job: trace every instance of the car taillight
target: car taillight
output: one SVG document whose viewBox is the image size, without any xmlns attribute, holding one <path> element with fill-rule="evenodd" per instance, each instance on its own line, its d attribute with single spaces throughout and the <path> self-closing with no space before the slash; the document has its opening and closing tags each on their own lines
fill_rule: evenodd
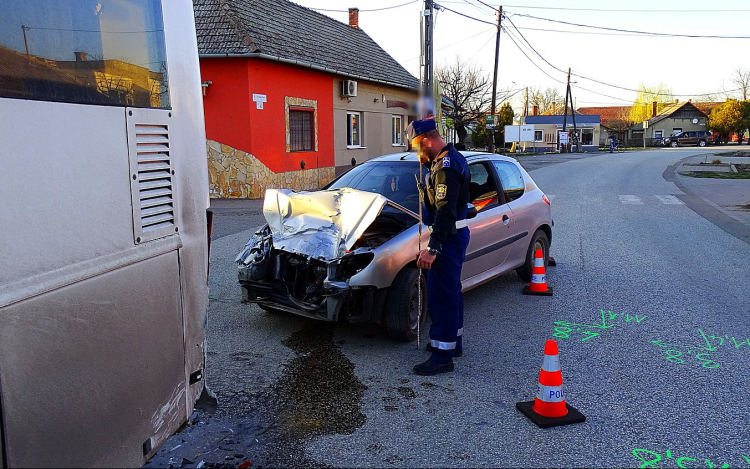
<svg viewBox="0 0 750 469">
<path fill-rule="evenodd" d="M 543 201 L 547 203 L 549 205 L 551 205 L 549 198 L 545 195 L 542 196 Z"/>
</svg>

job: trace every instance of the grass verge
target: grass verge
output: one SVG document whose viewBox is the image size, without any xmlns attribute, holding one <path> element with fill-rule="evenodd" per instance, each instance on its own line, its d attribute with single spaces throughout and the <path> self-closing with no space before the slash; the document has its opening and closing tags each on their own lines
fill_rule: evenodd
<svg viewBox="0 0 750 469">
<path fill-rule="evenodd" d="M 750 179 L 750 172 L 725 173 L 710 171 L 700 171 L 698 172 L 680 172 L 679 174 L 687 177 L 704 178 L 731 179 Z"/>
</svg>

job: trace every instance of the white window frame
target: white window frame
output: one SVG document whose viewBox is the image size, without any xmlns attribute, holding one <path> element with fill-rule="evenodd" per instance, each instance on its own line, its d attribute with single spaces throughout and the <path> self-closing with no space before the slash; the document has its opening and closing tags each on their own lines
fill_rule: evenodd
<svg viewBox="0 0 750 469">
<path fill-rule="evenodd" d="M 347 148 L 352 149 L 365 148 L 363 144 L 362 123 L 362 113 L 358 112 L 349 111 L 347 114 Z M 354 131 L 353 133 L 352 121 L 351 116 L 357 115 L 357 134 L 359 138 L 358 144 L 354 144 L 353 139 Z M 348 140 L 350 135 L 352 136 L 352 141 Z"/>
<path fill-rule="evenodd" d="M 541 129 L 537 130 L 534 130 L 534 142 L 544 142 L 544 131 Z M 541 137 L 537 139 L 537 133 L 540 133 Z"/>
<path fill-rule="evenodd" d="M 404 131 L 403 126 L 403 116 L 399 115 L 392 115 L 392 146 L 397 147 L 402 147 L 406 145 L 403 142 L 403 135 Z"/>
</svg>

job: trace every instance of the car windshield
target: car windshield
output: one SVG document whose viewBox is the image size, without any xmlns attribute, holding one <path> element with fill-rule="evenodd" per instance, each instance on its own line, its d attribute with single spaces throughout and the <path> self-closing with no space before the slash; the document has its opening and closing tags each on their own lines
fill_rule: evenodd
<svg viewBox="0 0 750 469">
<path fill-rule="evenodd" d="M 339 189 L 344 187 L 381 194 L 396 203 L 414 212 L 418 211 L 419 200 L 415 176 L 419 171 L 419 165 L 414 162 L 387 161 L 379 162 L 365 163 L 354 168 L 329 184 L 325 189 Z"/>
</svg>

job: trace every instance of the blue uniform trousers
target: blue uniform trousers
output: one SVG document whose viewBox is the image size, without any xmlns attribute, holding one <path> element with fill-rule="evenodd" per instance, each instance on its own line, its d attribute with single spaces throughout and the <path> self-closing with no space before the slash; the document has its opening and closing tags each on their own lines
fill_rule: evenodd
<svg viewBox="0 0 750 469">
<path fill-rule="evenodd" d="M 442 245 L 442 252 L 438 256 L 439 261 L 427 272 L 427 304 L 431 320 L 430 334 L 431 344 L 434 350 L 430 359 L 437 363 L 448 363 L 452 358 L 456 350 L 462 350 L 462 341 L 464 306 L 460 280 L 462 267 L 470 237 L 470 230 L 465 227 L 457 230 L 456 234 L 449 237 Z"/>
</svg>

